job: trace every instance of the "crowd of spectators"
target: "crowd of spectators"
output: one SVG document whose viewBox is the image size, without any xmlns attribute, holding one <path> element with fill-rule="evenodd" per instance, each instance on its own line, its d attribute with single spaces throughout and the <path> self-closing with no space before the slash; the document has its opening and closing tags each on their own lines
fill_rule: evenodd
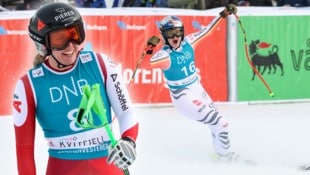
<svg viewBox="0 0 310 175">
<path fill-rule="evenodd" d="M 126 7 L 149 7 L 154 8 L 158 7 L 163 8 L 173 8 L 192 9 L 196 9 L 201 10 L 208 9 L 225 6 L 227 4 L 232 3 L 238 6 L 281 6 L 304 7 L 310 5 L 310 0 L 0 0 L 0 2 L 4 1 L 15 2 L 15 10 L 29 10 L 36 9 L 40 6 L 44 4 L 56 1 L 65 1 L 73 4 L 78 7 L 91 8 L 103 8 Z M 6 7 L 1 2 L 0 7 L 0 11 L 4 11 Z"/>
</svg>

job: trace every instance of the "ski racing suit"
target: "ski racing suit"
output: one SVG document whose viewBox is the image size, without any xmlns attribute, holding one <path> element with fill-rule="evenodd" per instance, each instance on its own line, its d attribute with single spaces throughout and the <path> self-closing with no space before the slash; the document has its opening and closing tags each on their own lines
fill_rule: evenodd
<svg viewBox="0 0 310 175">
<path fill-rule="evenodd" d="M 19 175 L 35 175 L 36 173 L 34 144 L 35 146 L 35 133 L 36 123 L 38 122 L 42 129 L 49 148 L 48 152 L 49 156 L 46 172 L 47 175 L 104 175 L 109 174 L 118 175 L 122 175 L 123 171 L 111 164 L 107 164 L 106 159 L 110 142 L 108 135 L 104 127 L 85 129 L 76 124 L 76 116 L 82 96 L 82 87 L 87 84 L 90 86 L 99 82 L 101 95 L 106 109 L 106 115 L 112 128 L 112 109 L 115 114 L 119 125 L 119 132 L 121 137 L 128 137 L 135 141 L 138 133 L 138 125 L 129 95 L 116 64 L 106 55 L 88 51 L 81 51 L 74 66 L 68 70 L 59 72 L 51 68 L 46 61 L 33 68 L 18 80 L 14 93 L 13 108 L 13 114 L 16 138 L 16 150 Z M 94 117 L 94 124 L 99 123 L 98 117 Z"/>
<path fill-rule="evenodd" d="M 224 117 L 219 112 L 213 104 L 213 102 L 209 95 L 205 90 L 200 82 L 195 65 L 194 50 L 194 45 L 196 45 L 198 41 L 210 34 L 211 28 L 210 24 L 199 31 L 186 36 L 177 49 L 173 49 L 169 46 L 165 45 L 150 58 L 150 63 L 153 68 L 161 68 L 167 81 L 167 85 L 169 89 L 171 99 L 175 108 L 185 116 L 189 117 L 189 118 L 204 124 L 207 124 L 211 130 L 214 149 L 217 154 L 224 157 L 230 153 L 230 145 L 228 133 L 228 123 Z M 217 23 L 222 20 L 220 19 Z"/>
</svg>

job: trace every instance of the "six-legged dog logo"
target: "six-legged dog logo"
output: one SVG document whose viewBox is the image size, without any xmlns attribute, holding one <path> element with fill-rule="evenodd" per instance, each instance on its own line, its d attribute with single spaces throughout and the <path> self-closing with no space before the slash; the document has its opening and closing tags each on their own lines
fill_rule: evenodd
<svg viewBox="0 0 310 175">
<path fill-rule="evenodd" d="M 271 46 L 272 45 L 264 42 L 260 42 L 260 40 L 257 40 L 253 41 L 253 39 L 249 46 L 249 51 L 251 59 L 253 64 L 257 69 L 258 72 L 262 75 L 264 74 L 268 67 L 268 74 L 270 74 L 273 70 L 273 73 L 276 73 L 277 67 L 278 66 L 280 67 L 281 71 L 281 75 L 282 77 L 284 73 L 283 69 L 283 65 L 280 60 L 278 53 L 278 46 L 276 45 L 272 46 L 271 50 L 269 50 L 268 55 L 262 55 L 258 53 L 258 49 L 263 48 L 267 48 Z M 253 71 L 252 81 L 255 77 L 255 71 Z"/>
</svg>

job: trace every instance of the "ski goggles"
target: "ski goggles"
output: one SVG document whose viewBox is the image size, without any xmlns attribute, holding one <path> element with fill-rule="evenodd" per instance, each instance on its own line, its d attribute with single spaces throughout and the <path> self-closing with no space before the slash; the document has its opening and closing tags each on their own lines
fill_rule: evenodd
<svg viewBox="0 0 310 175">
<path fill-rule="evenodd" d="M 173 30 L 168 30 L 164 31 L 164 33 L 165 37 L 170 38 L 174 38 L 176 35 L 176 37 L 180 37 L 184 35 L 184 31 L 180 29 L 171 29 Z"/>
<path fill-rule="evenodd" d="M 80 29 L 78 25 L 77 25 L 66 28 L 64 28 L 53 31 L 49 33 L 49 45 L 52 50 L 63 50 L 68 46 L 69 42 L 74 42 L 72 43 L 80 44 L 84 41 L 84 37 L 82 33 L 81 35 Z"/>
</svg>

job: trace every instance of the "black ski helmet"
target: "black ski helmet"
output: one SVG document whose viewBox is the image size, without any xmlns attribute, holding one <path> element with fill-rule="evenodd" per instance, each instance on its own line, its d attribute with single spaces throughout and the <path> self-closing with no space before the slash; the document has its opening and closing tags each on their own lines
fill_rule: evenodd
<svg viewBox="0 0 310 175">
<path fill-rule="evenodd" d="M 176 16 L 167 16 L 163 18 L 160 22 L 160 27 L 159 27 L 161 34 L 163 37 L 167 45 L 168 43 L 169 45 L 167 36 L 165 36 L 165 31 L 170 30 L 178 29 L 182 31 L 183 33 L 182 37 L 181 35 L 182 41 L 184 38 L 184 26 L 182 21 Z"/>
<path fill-rule="evenodd" d="M 43 6 L 39 8 L 35 14 L 31 17 L 30 22 L 28 27 L 29 33 L 30 38 L 34 41 L 37 51 L 40 55 L 45 56 L 51 54 L 51 51 L 48 34 L 52 31 L 59 29 L 66 28 L 73 26 L 77 26 L 81 40 L 81 44 L 85 39 L 85 33 L 82 18 L 80 14 L 75 8 L 68 4 L 60 2 L 56 2 L 54 3 L 50 3 Z"/>
</svg>

